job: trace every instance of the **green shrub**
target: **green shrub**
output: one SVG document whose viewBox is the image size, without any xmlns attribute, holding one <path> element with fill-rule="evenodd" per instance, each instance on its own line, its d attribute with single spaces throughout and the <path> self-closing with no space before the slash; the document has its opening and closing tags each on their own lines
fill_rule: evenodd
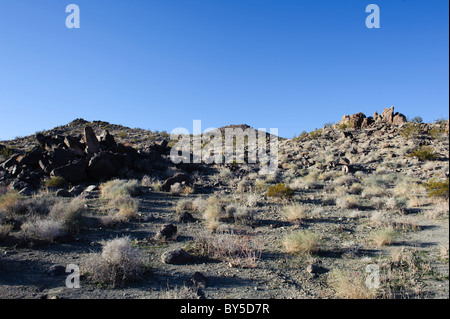
<svg viewBox="0 0 450 319">
<path fill-rule="evenodd" d="M 434 152 L 432 148 L 428 146 L 423 145 L 419 147 L 414 151 L 412 153 L 407 156 L 412 157 L 416 157 L 420 160 L 422 161 L 431 160 L 436 160 L 437 158 L 437 154 L 435 153 Z"/>
<path fill-rule="evenodd" d="M 0 156 L 4 158 L 5 159 L 9 159 L 14 153 L 15 152 L 11 149 L 7 147 L 5 147 L 0 149 Z"/>
<path fill-rule="evenodd" d="M 62 177 L 60 176 L 56 176 L 51 178 L 45 182 L 45 186 L 52 187 L 64 187 L 68 186 L 69 183 Z"/>
<path fill-rule="evenodd" d="M 268 197 L 291 198 L 294 194 L 294 190 L 284 184 L 280 183 L 276 184 L 276 185 L 269 187 L 267 194 Z"/>
<path fill-rule="evenodd" d="M 423 185 L 426 189 L 429 197 L 437 197 L 447 199 L 449 198 L 449 178 L 448 178 L 444 181 L 437 181 L 437 180 L 433 178 L 427 183 L 423 183 Z"/>
<path fill-rule="evenodd" d="M 414 123 L 410 122 L 408 122 L 400 131 L 400 135 L 406 140 L 407 140 L 416 136 L 420 133 L 420 130 L 419 126 Z"/>
<path fill-rule="evenodd" d="M 433 139 L 437 139 L 443 135 L 445 134 L 445 130 L 443 126 L 434 126 L 429 132 Z"/>
<path fill-rule="evenodd" d="M 309 137 L 312 139 L 314 139 L 318 138 L 322 136 L 322 130 L 316 129 L 315 130 L 309 133 Z"/>
</svg>

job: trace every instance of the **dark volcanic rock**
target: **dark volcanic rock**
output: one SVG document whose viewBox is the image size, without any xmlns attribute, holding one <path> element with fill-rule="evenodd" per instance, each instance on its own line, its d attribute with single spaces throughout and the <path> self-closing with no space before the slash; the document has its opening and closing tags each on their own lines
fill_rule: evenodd
<svg viewBox="0 0 450 319">
<path fill-rule="evenodd" d="M 177 226 L 176 226 L 172 224 L 168 224 L 162 226 L 157 234 L 156 233 L 155 239 L 170 240 L 175 240 L 177 237 Z"/>
<path fill-rule="evenodd" d="M 75 161 L 72 163 L 57 168 L 51 171 L 50 177 L 60 176 L 70 183 L 77 184 L 87 179 L 86 169 L 87 161 L 83 159 Z"/>
<path fill-rule="evenodd" d="M 90 160 L 87 169 L 87 173 L 90 178 L 95 181 L 105 181 L 114 177 L 118 176 L 119 172 L 123 167 L 124 159 L 123 155 L 105 151 L 94 155 Z"/>
<path fill-rule="evenodd" d="M 91 127 L 87 126 L 84 130 L 84 136 L 83 136 L 86 147 L 86 152 L 91 155 L 99 152 L 100 148 L 100 145 L 98 140 L 93 129 Z"/>
<path fill-rule="evenodd" d="M 185 264 L 192 262 L 194 259 L 192 255 L 191 255 L 181 248 L 178 248 L 178 249 L 167 251 L 166 252 L 162 254 L 161 259 L 163 263 L 170 264 L 174 264 L 178 265 Z"/>
</svg>

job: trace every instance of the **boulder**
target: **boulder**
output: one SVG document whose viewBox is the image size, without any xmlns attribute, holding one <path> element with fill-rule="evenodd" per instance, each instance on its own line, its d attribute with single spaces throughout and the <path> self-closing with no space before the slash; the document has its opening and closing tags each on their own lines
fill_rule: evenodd
<svg viewBox="0 0 450 319">
<path fill-rule="evenodd" d="M 42 155 L 42 150 L 38 147 L 34 148 L 34 149 L 27 153 L 18 157 L 17 160 L 18 165 L 23 166 L 25 165 L 33 169 L 35 169 L 39 167 L 39 161 L 41 160 L 43 153 Z"/>
<path fill-rule="evenodd" d="M 344 115 L 341 120 L 339 124 L 343 124 L 354 129 L 359 129 L 361 128 L 366 117 L 362 112 L 350 115 Z"/>
<path fill-rule="evenodd" d="M 17 159 L 19 158 L 20 154 L 14 154 L 7 160 L 2 163 L 1 166 L 4 169 L 6 169 L 13 166 L 17 164 Z"/>
<path fill-rule="evenodd" d="M 401 125 L 406 123 L 407 122 L 407 118 L 403 114 L 397 113 L 393 118 L 393 125 Z"/>
<path fill-rule="evenodd" d="M 85 146 L 84 144 L 80 142 L 80 138 L 75 138 L 70 136 L 66 136 L 68 137 L 65 137 L 64 142 L 68 149 L 75 154 L 79 156 L 83 156 L 85 153 Z"/>
<path fill-rule="evenodd" d="M 114 138 L 107 130 L 103 130 L 101 134 L 99 136 L 99 140 L 100 144 L 106 148 L 107 150 L 114 151 L 117 149 L 117 144 Z"/>
<path fill-rule="evenodd" d="M 84 130 L 84 134 L 83 137 L 86 147 L 86 152 L 91 155 L 98 153 L 100 149 L 100 145 L 98 140 L 93 129 L 91 127 L 87 126 L 86 126 Z"/>
<path fill-rule="evenodd" d="M 87 169 L 87 173 L 90 178 L 95 181 L 105 181 L 117 176 L 122 168 L 124 161 L 123 155 L 118 154 L 107 151 L 104 151 L 94 155 L 90 160 Z"/>
<path fill-rule="evenodd" d="M 162 262 L 168 264 L 173 264 L 178 265 L 190 263 L 194 260 L 193 256 L 191 255 L 181 248 L 176 249 L 164 252 L 161 257 Z"/>
<path fill-rule="evenodd" d="M 177 226 L 176 226 L 172 224 L 168 224 L 161 226 L 161 227 L 157 234 L 155 235 L 155 239 L 160 240 L 176 240 L 177 236 Z"/>
<path fill-rule="evenodd" d="M 86 169 L 87 163 L 85 159 L 80 159 L 73 162 L 63 166 L 57 168 L 52 170 L 50 174 L 51 177 L 61 176 L 68 182 L 73 184 L 77 184 L 87 179 Z"/>
<path fill-rule="evenodd" d="M 183 223 L 191 223 L 196 221 L 196 220 L 191 213 L 187 212 L 182 212 L 178 217 L 178 222 Z"/>
</svg>

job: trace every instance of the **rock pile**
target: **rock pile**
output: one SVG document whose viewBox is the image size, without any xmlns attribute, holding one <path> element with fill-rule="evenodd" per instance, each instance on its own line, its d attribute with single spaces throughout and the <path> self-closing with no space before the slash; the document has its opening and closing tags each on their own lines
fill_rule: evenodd
<svg viewBox="0 0 450 319">
<path fill-rule="evenodd" d="M 75 185 L 85 182 L 102 182 L 115 177 L 122 178 L 132 178 L 139 174 L 151 174 L 154 169 L 164 169 L 168 166 L 164 155 L 170 151 L 166 141 L 160 143 L 154 142 L 139 151 L 130 146 L 126 146 L 116 142 L 114 138 L 106 129 L 97 136 L 91 126 L 86 126 L 83 133 L 78 136 L 64 136 L 60 135 L 46 136 L 41 133 L 36 134 L 35 138 L 38 145 L 27 152 L 13 154 L 0 165 L 0 183 L 8 185 L 12 189 L 28 194 L 39 188 L 45 179 L 52 177 L 61 177 L 69 183 Z"/>
<path fill-rule="evenodd" d="M 373 117 L 368 117 L 363 113 L 358 113 L 350 115 L 344 115 L 338 125 L 344 125 L 349 128 L 356 129 L 368 128 L 374 124 L 382 123 L 390 125 L 401 125 L 407 122 L 406 116 L 400 113 L 394 113 L 394 105 L 390 108 L 385 108 L 381 114 L 378 114 L 378 112 L 375 112 Z"/>
</svg>

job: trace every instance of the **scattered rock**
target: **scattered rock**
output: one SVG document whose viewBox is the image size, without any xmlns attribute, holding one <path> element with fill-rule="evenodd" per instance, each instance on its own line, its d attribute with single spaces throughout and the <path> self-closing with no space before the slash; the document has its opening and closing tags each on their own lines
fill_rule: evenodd
<svg viewBox="0 0 450 319">
<path fill-rule="evenodd" d="M 177 226 L 176 226 L 172 224 L 167 224 L 162 226 L 157 234 L 155 235 L 155 239 L 160 240 L 176 240 L 177 236 Z"/>
<path fill-rule="evenodd" d="M 166 192 L 170 191 L 171 186 L 177 183 L 183 184 L 183 183 L 187 185 L 192 185 L 192 181 L 190 176 L 188 174 L 182 173 L 177 173 L 176 175 L 168 179 L 162 184 L 161 189 L 161 190 Z"/>
<path fill-rule="evenodd" d="M 188 223 L 195 222 L 196 220 L 191 213 L 187 212 L 182 212 L 178 217 L 178 221 L 182 223 Z"/>
<path fill-rule="evenodd" d="M 198 288 L 203 288 L 201 289 L 207 288 L 208 284 L 208 279 L 200 272 L 196 272 L 190 277 L 189 281 L 192 285 Z"/>
<path fill-rule="evenodd" d="M 54 277 L 57 276 L 65 275 L 66 273 L 66 267 L 59 265 L 54 265 L 45 270 L 45 275 L 48 276 Z"/>
<path fill-rule="evenodd" d="M 192 255 L 191 255 L 181 248 L 178 248 L 178 249 L 167 251 L 162 254 L 161 259 L 163 263 L 179 265 L 186 264 L 193 262 L 194 259 Z"/>
<path fill-rule="evenodd" d="M 60 197 L 64 197 L 66 198 L 73 197 L 73 194 L 67 190 L 65 189 L 60 189 L 56 191 L 55 196 Z"/>
</svg>

